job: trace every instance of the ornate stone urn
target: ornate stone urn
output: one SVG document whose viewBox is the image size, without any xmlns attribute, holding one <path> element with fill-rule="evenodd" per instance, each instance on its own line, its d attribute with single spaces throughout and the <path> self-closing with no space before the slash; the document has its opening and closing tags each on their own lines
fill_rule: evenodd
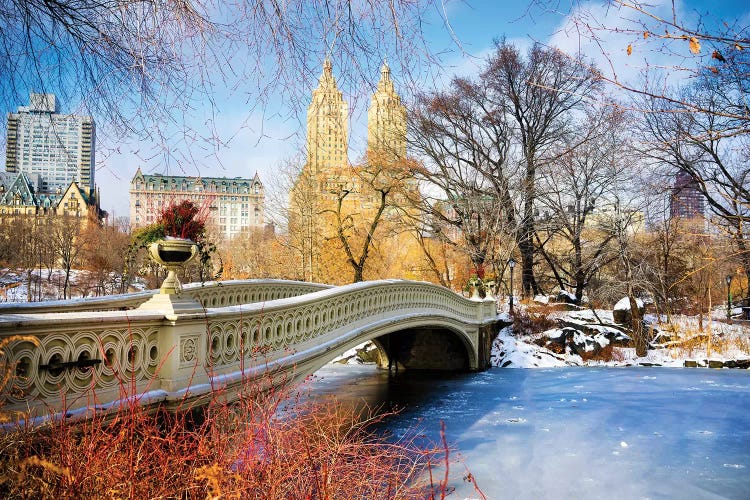
<svg viewBox="0 0 750 500">
<path fill-rule="evenodd" d="M 179 238 L 165 237 L 165 238 L 152 243 L 148 247 L 149 254 L 154 261 L 165 267 L 168 271 L 168 276 L 164 281 L 160 289 L 160 293 L 172 295 L 181 293 L 181 285 L 175 273 L 196 256 L 198 251 L 198 247 L 192 240 Z"/>
</svg>

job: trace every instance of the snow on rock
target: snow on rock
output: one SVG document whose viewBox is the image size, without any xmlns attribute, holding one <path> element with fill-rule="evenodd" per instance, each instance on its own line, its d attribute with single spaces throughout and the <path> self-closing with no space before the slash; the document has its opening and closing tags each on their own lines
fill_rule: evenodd
<svg viewBox="0 0 750 500">
<path fill-rule="evenodd" d="M 500 367 L 523 368 L 552 367 L 560 367 L 578 363 L 564 361 L 561 357 L 546 349 L 518 340 L 511 335 L 512 331 L 512 327 L 507 327 L 502 329 L 494 341 L 492 346 L 491 357 L 491 365 Z"/>
<path fill-rule="evenodd" d="M 630 302 L 628 297 L 624 297 L 617 302 L 613 308 L 613 310 L 618 311 L 622 310 L 623 311 L 630 311 Z M 642 309 L 644 306 L 643 301 L 640 299 L 636 299 L 637 308 Z"/>
<path fill-rule="evenodd" d="M 546 304 L 545 305 L 549 303 L 549 297 L 545 295 L 536 295 L 533 300 L 537 303 L 544 304 Z"/>
<path fill-rule="evenodd" d="M 572 344 L 574 351 L 580 353 L 582 349 L 584 352 L 591 353 L 597 352 L 610 343 L 608 339 L 604 334 L 600 333 L 593 336 L 590 336 L 576 330 L 572 339 Z"/>
<path fill-rule="evenodd" d="M 614 322 L 620 324 L 629 324 L 632 320 L 629 298 L 625 297 L 616 303 L 612 311 Z M 636 305 L 642 317 L 645 310 L 643 301 L 639 299 L 636 299 Z"/>
<path fill-rule="evenodd" d="M 560 290 L 557 295 L 557 300 L 564 303 L 575 304 L 578 302 L 576 298 L 575 294 L 572 293 L 565 290 Z"/>
<path fill-rule="evenodd" d="M 587 321 L 571 315 L 570 316 L 557 319 L 562 326 L 576 330 L 584 334 L 595 337 L 598 335 L 602 335 L 607 339 L 607 343 L 603 344 L 613 343 L 615 345 L 627 345 L 631 340 L 630 336 L 625 333 L 622 328 L 612 324 L 608 324 L 592 323 L 593 319 Z"/>
</svg>

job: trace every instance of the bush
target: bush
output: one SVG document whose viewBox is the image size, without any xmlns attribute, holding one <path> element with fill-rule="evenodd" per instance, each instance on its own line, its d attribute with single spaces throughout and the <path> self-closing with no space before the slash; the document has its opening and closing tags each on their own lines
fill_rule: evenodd
<svg viewBox="0 0 750 500">
<path fill-rule="evenodd" d="M 607 344 L 598 350 L 589 352 L 585 351 L 580 352 L 579 354 L 583 361 L 620 362 L 624 361 L 624 356 L 621 350 L 615 347 L 611 344 Z"/>
<path fill-rule="evenodd" d="M 556 327 L 557 323 L 552 319 L 551 319 L 544 313 L 531 313 L 524 310 L 518 310 L 514 313 L 513 320 L 513 331 L 518 334 L 535 335 Z"/>
<path fill-rule="evenodd" d="M 0 498 L 70 499 L 85 498 L 287 498 L 291 499 L 372 498 L 444 498 L 448 491 L 449 450 L 442 430 L 443 442 L 435 446 L 418 445 L 416 432 L 390 443 L 374 427 L 390 414 L 374 417 L 333 401 L 321 402 L 290 393 L 288 389 L 257 392 L 264 382 L 248 381 L 244 391 L 231 404 L 221 391 L 214 391 L 212 400 L 198 410 L 183 409 L 176 411 L 157 410 L 135 404 L 120 407 L 115 413 L 100 412 L 83 421 L 72 422 L 63 416 L 37 428 L 27 422 L 14 428 L 0 429 Z M 15 366 L 0 365 L 0 391 L 15 371 Z M 441 462 L 445 470 L 444 478 L 433 481 L 432 468 Z M 0 342 L 0 360 L 4 346 L 17 337 Z M 477 492 L 483 496 L 471 477 Z"/>
<path fill-rule="evenodd" d="M 121 410 L 113 417 L 98 416 L 77 424 L 60 421 L 38 429 L 26 428 L 0 436 L 0 466 L 4 472 L 0 479 L 0 498 L 299 498 L 409 498 L 429 496 L 430 485 L 416 481 L 429 464 L 438 462 L 438 450 L 420 449 L 410 439 L 394 444 L 376 436 L 372 429 L 378 418 L 362 417 L 338 403 L 294 402 L 285 407 L 279 395 L 242 396 L 233 404 L 214 401 L 199 413 L 186 411 L 150 413 L 137 406 Z"/>
</svg>

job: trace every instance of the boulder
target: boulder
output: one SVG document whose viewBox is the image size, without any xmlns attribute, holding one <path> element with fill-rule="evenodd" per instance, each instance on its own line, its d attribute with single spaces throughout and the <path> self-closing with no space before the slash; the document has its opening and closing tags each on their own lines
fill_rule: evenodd
<svg viewBox="0 0 750 500">
<path fill-rule="evenodd" d="M 591 335 L 575 328 L 567 327 L 560 329 L 547 330 L 544 334 L 536 343 L 541 346 L 546 348 L 555 353 L 562 354 L 567 351 L 582 357 L 589 357 L 597 355 L 604 347 L 611 343 L 604 334 L 599 332 Z"/>
<path fill-rule="evenodd" d="M 629 298 L 625 297 L 616 303 L 613 309 L 613 318 L 615 323 L 623 325 L 629 325 L 632 321 L 632 317 Z M 645 311 L 644 305 L 642 300 L 636 298 L 636 303 L 640 314 L 642 317 Z"/>
<path fill-rule="evenodd" d="M 593 336 L 590 336 L 576 331 L 573 335 L 569 342 L 569 346 L 572 352 L 582 357 L 587 357 L 596 356 L 602 349 L 604 347 L 610 343 L 604 335 L 600 333 Z"/>
</svg>

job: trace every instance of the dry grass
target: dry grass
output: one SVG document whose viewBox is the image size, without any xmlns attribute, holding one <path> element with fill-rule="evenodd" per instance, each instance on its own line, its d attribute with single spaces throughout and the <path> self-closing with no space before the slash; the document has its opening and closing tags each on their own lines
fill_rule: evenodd
<svg viewBox="0 0 750 500">
<path fill-rule="evenodd" d="M 713 355 L 725 356 L 730 357 L 739 353 L 750 354 L 750 333 L 746 330 L 737 330 L 732 327 L 722 324 L 712 329 L 710 335 L 706 327 L 702 330 L 691 321 L 681 321 L 670 324 L 660 324 L 659 327 L 662 332 L 668 334 L 669 340 L 661 344 L 672 351 L 674 357 L 685 357 L 706 356 L 709 351 Z"/>
<path fill-rule="evenodd" d="M 550 329 L 554 328 L 558 325 L 555 320 L 550 318 L 545 314 L 549 311 L 539 312 L 532 312 L 528 310 L 517 310 L 513 316 L 513 331 L 518 335 L 535 335 Z"/>
<path fill-rule="evenodd" d="M 619 362 L 623 362 L 625 360 L 625 356 L 619 348 L 611 346 L 613 344 L 609 344 L 596 351 L 587 352 L 585 351 L 581 352 L 580 355 L 583 361 Z"/>
</svg>

